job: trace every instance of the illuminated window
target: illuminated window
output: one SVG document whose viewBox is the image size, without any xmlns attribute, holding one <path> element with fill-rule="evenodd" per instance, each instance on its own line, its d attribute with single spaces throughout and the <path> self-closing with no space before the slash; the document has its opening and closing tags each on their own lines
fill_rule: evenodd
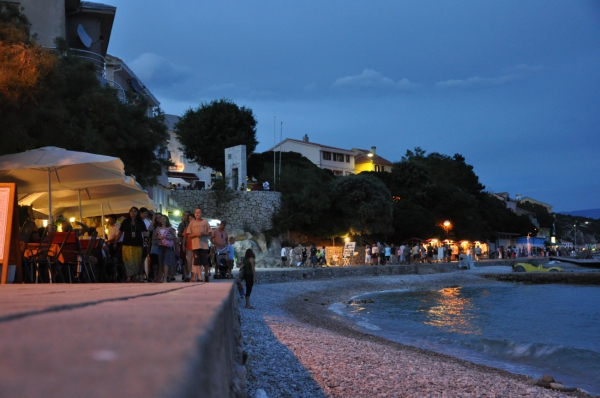
<svg viewBox="0 0 600 398">
<path fill-rule="evenodd" d="M 337 170 L 333 170 L 334 175 L 337 176 L 343 176 L 343 171 Z"/>
</svg>

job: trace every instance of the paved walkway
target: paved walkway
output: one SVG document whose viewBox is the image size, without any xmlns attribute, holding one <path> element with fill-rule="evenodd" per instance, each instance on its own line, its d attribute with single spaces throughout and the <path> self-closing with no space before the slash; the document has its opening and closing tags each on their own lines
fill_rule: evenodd
<svg viewBox="0 0 600 398">
<path fill-rule="evenodd" d="M 198 342 L 231 289 L 232 281 L 222 280 L 207 284 L 174 282 L 159 284 L 81 284 L 5 285 L 0 287 L 0 397 L 145 397 L 186 395 L 190 380 L 194 377 L 191 364 L 198 360 Z"/>
</svg>

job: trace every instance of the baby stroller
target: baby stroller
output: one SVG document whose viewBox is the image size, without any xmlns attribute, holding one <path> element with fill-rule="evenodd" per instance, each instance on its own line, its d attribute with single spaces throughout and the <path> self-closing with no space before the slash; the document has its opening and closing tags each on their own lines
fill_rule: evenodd
<svg viewBox="0 0 600 398">
<path fill-rule="evenodd" d="M 227 252 L 228 248 L 226 247 L 216 252 L 215 257 L 216 265 L 214 279 L 226 279 L 228 273 L 227 256 Z"/>
</svg>

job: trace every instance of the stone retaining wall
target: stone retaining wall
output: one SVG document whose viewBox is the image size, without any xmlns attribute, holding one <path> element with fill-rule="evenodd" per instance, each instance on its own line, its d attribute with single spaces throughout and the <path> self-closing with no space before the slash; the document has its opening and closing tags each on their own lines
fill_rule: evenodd
<svg viewBox="0 0 600 398">
<path fill-rule="evenodd" d="M 257 275 L 259 283 L 265 284 L 308 280 L 329 279 L 337 277 L 360 276 L 379 276 L 390 275 L 413 274 L 424 274 L 445 273 L 454 271 L 458 269 L 458 263 L 436 263 L 434 264 L 387 265 L 381 266 L 357 266 L 314 268 L 287 269 L 263 271 L 257 270 Z"/>
<path fill-rule="evenodd" d="M 176 201 L 182 211 L 192 211 L 198 206 L 203 208 L 203 217 L 227 220 L 230 228 L 242 229 L 248 231 L 264 231 L 272 228 L 272 217 L 281 204 L 281 196 L 280 192 L 264 191 L 221 191 L 199 190 L 172 190 L 171 195 L 172 199 Z"/>
<path fill-rule="evenodd" d="M 482 276 L 491 279 L 510 282 L 520 282 L 536 284 L 546 284 L 551 283 L 596 285 L 600 285 L 600 273 L 596 272 L 559 272 L 535 273 L 531 272 L 529 273 L 492 274 Z"/>
<path fill-rule="evenodd" d="M 232 287 L 220 306 L 216 311 L 212 321 L 208 326 L 206 331 L 197 342 L 199 353 L 196 360 L 192 365 L 190 375 L 194 375 L 186 381 L 188 390 L 185 395 L 191 397 L 221 397 L 246 398 L 246 368 L 244 364 L 240 314 L 237 302 L 237 289 Z"/>
</svg>

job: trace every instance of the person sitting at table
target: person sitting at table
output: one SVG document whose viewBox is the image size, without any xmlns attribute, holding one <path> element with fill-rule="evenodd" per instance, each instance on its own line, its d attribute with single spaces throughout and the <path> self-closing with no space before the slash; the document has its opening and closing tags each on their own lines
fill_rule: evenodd
<svg viewBox="0 0 600 398">
<path fill-rule="evenodd" d="M 61 224 L 62 232 L 67 232 L 75 230 L 69 220 L 65 219 L 66 220 L 63 220 Z"/>
</svg>

